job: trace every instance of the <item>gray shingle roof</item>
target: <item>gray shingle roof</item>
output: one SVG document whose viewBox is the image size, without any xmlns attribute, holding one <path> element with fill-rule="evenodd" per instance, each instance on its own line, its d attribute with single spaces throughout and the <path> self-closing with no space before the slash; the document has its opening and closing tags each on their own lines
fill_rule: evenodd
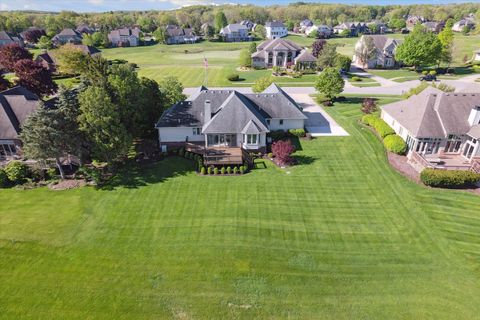
<svg viewBox="0 0 480 320">
<path fill-rule="evenodd" d="M 21 126 L 29 115 L 37 109 L 39 100 L 37 96 L 23 87 L 18 86 L 13 88 L 0 92 L 0 139 L 17 139 L 21 130 Z"/>
<path fill-rule="evenodd" d="M 311 54 L 308 50 L 304 49 L 300 54 L 300 55 L 295 58 L 295 62 L 316 62 L 317 60 L 317 58 Z"/>
<path fill-rule="evenodd" d="M 263 42 L 257 47 L 257 51 L 263 51 L 261 50 L 269 51 L 273 51 L 276 46 L 281 45 L 282 48 L 286 48 L 290 50 L 300 51 L 302 48 L 298 45 L 292 41 L 281 38 L 276 38 L 278 39 L 267 40 Z"/>
<path fill-rule="evenodd" d="M 229 34 L 233 32 L 239 32 L 240 30 L 244 30 L 248 31 L 248 29 L 245 25 L 239 24 L 230 24 L 228 25 L 222 29 L 222 33 L 225 34 Z"/>
<path fill-rule="evenodd" d="M 266 22 L 266 27 L 284 27 L 286 26 L 282 23 L 284 22 L 278 21 L 268 21 L 270 22 Z"/>
<path fill-rule="evenodd" d="M 237 133 L 242 131 L 251 119 L 260 130 L 268 130 L 266 124 L 266 119 L 270 118 L 291 119 L 306 119 L 306 117 L 294 100 L 275 84 L 273 84 L 263 92 L 258 94 L 242 94 L 233 90 L 209 90 L 202 87 L 195 93 L 186 100 L 176 104 L 164 112 L 157 123 L 156 127 L 203 127 L 208 132 L 212 132 L 220 130 L 227 130 L 222 133 Z M 204 123 L 204 108 L 206 100 L 210 101 L 213 116 L 208 125 Z"/>
<path fill-rule="evenodd" d="M 389 104 L 383 107 L 383 110 L 391 116 L 411 133 L 416 137 L 445 137 L 449 134 L 465 134 L 469 132 L 471 127 L 468 122 L 468 118 L 472 109 L 480 104 L 480 93 L 445 93 L 437 89 L 429 87 L 418 95 L 413 96 L 406 100 Z"/>
</svg>

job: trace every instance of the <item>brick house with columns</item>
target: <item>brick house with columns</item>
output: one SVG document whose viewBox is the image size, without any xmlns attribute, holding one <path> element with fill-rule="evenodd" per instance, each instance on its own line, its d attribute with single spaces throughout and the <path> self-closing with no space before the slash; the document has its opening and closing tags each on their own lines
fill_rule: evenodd
<svg viewBox="0 0 480 320">
<path fill-rule="evenodd" d="M 269 40 L 262 42 L 257 48 L 257 52 L 252 54 L 252 63 L 253 67 L 262 68 L 268 68 L 276 66 L 281 67 L 287 67 L 295 63 L 295 58 L 302 52 L 302 48 L 294 42 L 285 39 L 277 38 L 278 39 Z"/>
</svg>

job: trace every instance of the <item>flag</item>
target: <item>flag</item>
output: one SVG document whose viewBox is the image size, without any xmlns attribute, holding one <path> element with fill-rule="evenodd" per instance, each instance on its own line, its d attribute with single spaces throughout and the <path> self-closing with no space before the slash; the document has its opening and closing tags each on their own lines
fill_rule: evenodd
<svg viewBox="0 0 480 320">
<path fill-rule="evenodd" d="M 204 67 L 207 68 L 208 68 L 208 61 L 206 57 L 204 57 Z"/>
</svg>

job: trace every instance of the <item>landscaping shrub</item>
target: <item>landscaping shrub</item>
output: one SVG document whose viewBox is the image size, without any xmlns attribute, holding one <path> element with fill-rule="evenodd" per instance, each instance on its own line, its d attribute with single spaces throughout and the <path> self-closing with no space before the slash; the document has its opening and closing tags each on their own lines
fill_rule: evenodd
<svg viewBox="0 0 480 320">
<path fill-rule="evenodd" d="M 47 174 L 47 179 L 53 179 L 57 178 L 58 175 L 57 170 L 56 168 L 49 168 L 48 170 L 47 168 L 46 176 Z"/>
<path fill-rule="evenodd" d="M 201 175 L 205 175 L 206 174 L 206 170 L 205 167 L 201 167 L 200 171 Z"/>
<path fill-rule="evenodd" d="M 267 157 L 271 159 L 273 158 L 273 153 L 269 152 L 271 153 L 268 153 Z"/>
<path fill-rule="evenodd" d="M 219 174 L 219 170 L 216 166 L 213 171 L 214 175 L 218 175 Z"/>
<path fill-rule="evenodd" d="M 429 73 L 428 70 L 423 70 L 422 73 L 422 75 L 427 75 Z"/>
<path fill-rule="evenodd" d="M 392 152 L 396 154 L 403 155 L 405 154 L 407 150 L 407 146 L 404 140 L 399 136 L 395 134 L 393 134 L 385 137 L 383 141 L 384 145 L 388 151 Z"/>
<path fill-rule="evenodd" d="M 30 168 L 30 176 L 32 180 L 32 181 L 37 182 L 48 179 L 47 178 L 47 175 L 46 170 L 38 166 L 34 166 L 36 167 Z"/>
<path fill-rule="evenodd" d="M 220 172 L 223 176 L 226 172 L 226 171 L 225 167 L 222 167 L 220 171 Z"/>
<path fill-rule="evenodd" d="M 377 110 L 376 102 L 375 99 L 370 98 L 367 98 L 363 99 L 361 111 L 366 114 L 370 114 L 376 112 Z"/>
<path fill-rule="evenodd" d="M 239 174 L 244 174 L 245 171 L 244 166 L 240 166 L 239 172 L 241 173 Z"/>
<path fill-rule="evenodd" d="M 354 76 L 350 79 L 354 82 L 359 82 L 363 80 L 361 78 L 357 76 Z"/>
<path fill-rule="evenodd" d="M 184 148 L 180 148 L 178 152 L 178 154 L 180 157 L 184 157 L 185 153 L 185 149 Z"/>
<path fill-rule="evenodd" d="M 211 175 L 212 173 L 212 168 L 210 167 L 208 167 L 207 171 L 208 175 Z"/>
<path fill-rule="evenodd" d="M 383 138 L 384 138 L 389 135 L 395 134 L 395 131 L 382 119 L 375 115 L 374 115 L 369 114 L 362 117 L 362 122 L 370 126 L 375 129 L 376 132 Z"/>
<path fill-rule="evenodd" d="M 299 137 L 305 137 L 306 133 L 304 129 L 290 129 L 289 132 L 292 136 Z"/>
<path fill-rule="evenodd" d="M 324 106 L 328 107 L 333 106 L 333 102 L 329 100 L 328 101 L 324 101 L 323 103 L 323 107 Z"/>
<path fill-rule="evenodd" d="M 470 186 L 480 181 L 480 174 L 475 173 L 471 171 L 461 170 L 438 170 L 427 168 L 422 171 L 420 176 L 421 180 L 425 185 L 433 187 L 455 188 L 466 187 Z"/>
<path fill-rule="evenodd" d="M 233 168 L 233 173 L 236 174 L 238 173 L 238 168 L 236 167 Z"/>
<path fill-rule="evenodd" d="M 292 144 L 290 140 L 283 141 L 282 140 L 278 141 L 277 141 L 272 144 L 272 152 L 275 157 L 278 164 L 281 165 L 286 165 L 291 164 L 293 163 L 293 159 L 290 155 L 295 151 L 295 147 Z"/>
<path fill-rule="evenodd" d="M 19 161 L 10 161 L 4 169 L 8 179 L 13 182 L 16 183 L 22 183 L 28 177 L 29 171 L 28 166 L 25 164 Z"/>
<path fill-rule="evenodd" d="M 433 70 L 432 69 L 429 73 L 431 75 L 435 75 L 433 76 L 437 75 L 437 71 Z"/>
<path fill-rule="evenodd" d="M 269 136 L 273 139 L 271 140 L 276 141 L 281 140 L 286 138 L 286 132 L 282 130 L 281 130 L 270 131 Z"/>
<path fill-rule="evenodd" d="M 232 169 L 229 165 L 226 170 L 227 174 L 231 174 L 232 173 Z"/>
<path fill-rule="evenodd" d="M 9 181 L 7 176 L 3 168 L 0 168 L 0 187 L 4 187 L 7 186 L 7 185 Z"/>
<path fill-rule="evenodd" d="M 227 77 L 228 80 L 233 82 L 241 80 L 240 79 L 240 78 L 239 74 L 233 73 L 231 75 L 230 73 Z"/>
</svg>

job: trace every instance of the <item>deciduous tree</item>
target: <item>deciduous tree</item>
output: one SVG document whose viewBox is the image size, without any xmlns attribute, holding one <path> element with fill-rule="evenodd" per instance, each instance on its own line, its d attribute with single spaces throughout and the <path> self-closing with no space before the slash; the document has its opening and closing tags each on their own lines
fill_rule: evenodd
<svg viewBox="0 0 480 320">
<path fill-rule="evenodd" d="M 239 62 L 240 66 L 244 68 L 248 68 L 252 66 L 252 60 L 250 51 L 248 49 L 244 49 L 240 51 Z"/>
<path fill-rule="evenodd" d="M 183 86 L 175 76 L 168 76 L 161 79 L 159 83 L 160 89 L 165 98 L 165 103 L 167 107 L 169 107 L 178 102 L 186 99 L 186 97 L 183 93 Z"/>
<path fill-rule="evenodd" d="M 88 60 L 91 58 L 80 49 L 70 44 L 66 44 L 55 51 L 55 56 L 57 60 L 58 67 L 58 71 L 64 74 L 73 75 L 77 75 L 85 72 L 87 68 Z"/>
<path fill-rule="evenodd" d="M 256 93 L 259 93 L 263 91 L 273 83 L 273 79 L 274 78 L 266 76 L 268 77 L 262 77 L 256 80 L 253 85 L 252 87 L 252 91 Z"/>
<path fill-rule="evenodd" d="M 37 44 L 37 46 L 41 49 L 51 49 L 53 46 L 53 44 L 51 40 L 48 36 L 42 36 L 39 40 Z"/>
<path fill-rule="evenodd" d="M 332 99 L 343 91 L 345 83 L 338 69 L 329 67 L 329 68 L 324 69 L 322 73 L 318 77 L 315 84 L 315 88 L 319 93 L 324 95 L 328 99 Z"/>
<path fill-rule="evenodd" d="M 57 88 L 56 84 L 52 81 L 51 73 L 40 64 L 31 60 L 25 59 L 18 61 L 14 66 L 14 70 L 17 77 L 15 81 L 17 85 L 23 86 L 31 91 L 41 97 L 55 93 Z"/>
<path fill-rule="evenodd" d="M 42 36 L 46 36 L 46 32 L 42 29 L 32 29 L 24 32 L 23 35 L 25 39 L 26 40 L 31 43 L 37 43 L 40 39 Z"/>
<path fill-rule="evenodd" d="M 293 159 L 291 156 L 292 153 L 295 152 L 295 148 L 292 144 L 290 140 L 280 140 L 273 143 L 271 149 L 272 147 L 272 152 L 276 162 L 280 165 L 286 165 L 291 164 L 293 163 Z"/>
<path fill-rule="evenodd" d="M 324 68 L 334 67 L 336 63 L 337 53 L 336 48 L 338 47 L 334 44 L 326 43 L 323 48 L 323 49 L 319 54 L 317 60 L 317 65 L 318 67 L 323 69 Z"/>
<path fill-rule="evenodd" d="M 326 40 L 322 39 L 318 39 L 320 40 L 316 40 L 312 45 L 312 55 L 318 58 L 318 57 L 324 48 L 327 43 Z"/>
<path fill-rule="evenodd" d="M 5 70 L 10 71 L 14 71 L 14 66 L 18 61 L 26 59 L 31 60 L 33 56 L 29 51 L 15 43 L 11 43 L 13 44 L 8 44 L 0 47 L 0 66 L 4 68 Z"/>
</svg>

